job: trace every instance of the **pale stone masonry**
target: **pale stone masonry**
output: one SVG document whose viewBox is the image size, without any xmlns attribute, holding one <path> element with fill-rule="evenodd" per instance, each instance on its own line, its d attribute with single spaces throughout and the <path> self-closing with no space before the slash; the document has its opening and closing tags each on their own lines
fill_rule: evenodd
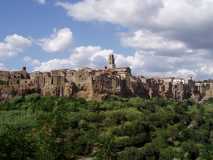
<svg viewBox="0 0 213 160">
<path fill-rule="evenodd" d="M 114 56 L 113 54 L 110 54 L 108 58 L 108 68 L 115 69 L 116 68 Z"/>
<path fill-rule="evenodd" d="M 90 100 L 101 100 L 109 96 L 114 95 L 125 97 L 132 97 L 137 96 L 150 98 L 151 97 L 165 97 L 181 101 L 185 99 L 192 98 L 197 101 L 201 101 L 213 97 L 213 80 L 199 81 L 195 81 L 191 79 L 187 81 L 181 78 L 167 77 L 169 78 L 148 78 L 141 76 L 133 76 L 130 68 L 126 67 L 122 68 L 116 68 L 114 55 L 110 55 L 108 61 L 108 66 L 103 69 L 97 69 L 85 68 L 78 70 L 64 69 L 47 72 L 38 72 L 28 73 L 25 66 L 19 71 L 0 71 L 0 100 L 6 100 L 16 96 L 37 93 L 43 96 L 54 96 L 77 97 L 81 97 Z"/>
</svg>

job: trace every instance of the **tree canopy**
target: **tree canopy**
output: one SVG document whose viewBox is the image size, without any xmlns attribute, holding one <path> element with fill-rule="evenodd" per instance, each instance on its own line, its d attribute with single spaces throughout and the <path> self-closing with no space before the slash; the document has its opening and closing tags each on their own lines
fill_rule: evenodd
<svg viewBox="0 0 213 160">
<path fill-rule="evenodd" d="M 27 95 L 29 96 L 18 97 L 10 101 L 0 103 L 0 159 L 9 160 L 71 160 L 87 158 L 98 160 L 180 160 L 213 160 L 213 100 L 209 100 L 202 104 L 196 104 L 188 100 L 181 102 L 177 102 L 170 100 L 156 98 L 152 99 L 112 97 L 102 102 L 88 101 L 81 99 L 71 99 L 59 97 L 42 97 L 38 95 Z"/>
</svg>

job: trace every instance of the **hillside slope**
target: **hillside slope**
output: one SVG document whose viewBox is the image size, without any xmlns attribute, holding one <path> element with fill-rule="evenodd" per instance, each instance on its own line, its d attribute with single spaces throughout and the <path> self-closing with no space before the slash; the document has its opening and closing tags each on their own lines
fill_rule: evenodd
<svg viewBox="0 0 213 160">
<path fill-rule="evenodd" d="M 158 99 L 145 100 L 140 98 L 133 98 L 127 99 L 116 97 L 100 102 L 87 101 L 80 99 L 69 99 L 57 97 L 41 97 L 37 95 L 30 95 L 25 97 L 19 97 L 11 101 L 0 104 L 0 159 L 9 160 L 15 159 L 22 160 L 33 160 L 37 159 L 46 160 L 67 160 L 76 159 L 117 160 L 170 160 L 175 159 L 193 160 L 197 159 L 202 160 L 213 160 L 213 101 L 210 100 L 200 106 L 189 101 L 181 103 L 168 100 Z"/>
</svg>

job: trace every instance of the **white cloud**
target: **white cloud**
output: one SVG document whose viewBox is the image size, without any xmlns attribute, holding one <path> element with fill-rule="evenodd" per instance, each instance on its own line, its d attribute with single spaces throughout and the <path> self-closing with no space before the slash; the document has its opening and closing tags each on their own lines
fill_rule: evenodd
<svg viewBox="0 0 213 160">
<path fill-rule="evenodd" d="M 212 63 L 211 59 L 207 59 L 202 55 L 204 55 L 202 51 L 199 51 L 202 53 L 192 56 L 184 55 L 181 57 L 167 57 L 155 54 L 152 54 L 152 52 L 146 51 L 138 51 L 131 55 L 126 56 L 120 53 L 117 53 L 110 49 L 104 49 L 98 46 L 82 46 L 74 49 L 71 54 L 68 58 L 60 59 L 52 59 L 48 61 L 39 63 L 41 65 L 34 66 L 34 70 L 44 71 L 48 71 L 56 69 L 70 68 L 75 69 L 87 67 L 96 68 L 104 68 L 107 64 L 107 59 L 109 54 L 113 54 L 115 55 L 117 67 L 124 67 L 128 66 L 132 69 L 133 73 L 138 75 L 153 76 L 169 76 L 188 77 L 192 76 L 197 79 L 202 78 L 213 76 Z"/>
<path fill-rule="evenodd" d="M 77 47 L 70 56 L 70 60 L 71 60 L 74 66 L 79 67 L 103 67 L 104 63 L 106 64 L 106 59 L 108 55 L 114 53 L 114 51 L 113 50 L 105 49 L 100 48 L 102 47 L 96 46 L 80 46 L 82 47 Z"/>
<path fill-rule="evenodd" d="M 102 49 L 101 47 L 95 46 L 82 46 L 74 49 L 69 57 L 65 59 L 53 59 L 46 62 L 42 62 L 40 66 L 35 67 L 34 71 L 35 70 L 48 71 L 50 70 L 64 68 L 73 68 L 78 69 L 76 68 L 91 67 L 103 67 L 106 63 L 106 59 L 107 55 L 113 53 L 113 51 L 111 50 Z"/>
<path fill-rule="evenodd" d="M 5 38 L 3 42 L 0 42 L 0 57 L 3 58 L 13 56 L 18 54 L 22 52 L 23 52 L 24 49 L 31 46 L 32 44 L 31 40 L 22 36 L 15 34 L 11 35 L 9 35 Z"/>
<path fill-rule="evenodd" d="M 166 76 L 187 77 L 191 77 L 198 79 L 204 79 L 208 77 L 212 77 L 213 75 L 212 64 L 212 60 L 205 57 L 205 51 L 195 51 L 198 53 L 194 55 L 183 55 L 180 57 L 174 57 L 170 56 L 166 57 L 161 55 L 149 53 L 150 52 L 148 52 L 141 51 L 137 53 L 144 56 L 142 60 L 144 64 L 143 65 L 139 71 L 137 70 L 132 70 L 138 73 L 143 74 L 149 76 Z"/>
<path fill-rule="evenodd" d="M 145 30 L 139 30 L 132 33 L 127 34 L 123 34 L 121 37 L 121 43 L 125 46 L 131 47 L 134 48 L 149 50 L 157 50 L 161 49 L 165 50 L 167 49 L 169 50 L 186 49 L 186 47 L 184 43 L 180 41 L 175 40 L 171 40 L 164 37 L 158 34 L 150 32 L 151 31 Z"/>
<path fill-rule="evenodd" d="M 212 63 L 211 51 L 204 49 L 194 49 L 189 47 L 183 42 L 176 40 L 165 38 L 164 34 L 158 33 L 153 33 L 149 31 L 145 30 L 139 30 L 134 32 L 121 34 L 121 43 L 125 46 L 133 48 L 137 50 L 138 54 L 143 55 L 143 60 L 144 64 L 140 73 L 152 76 L 158 75 L 159 76 L 171 76 L 188 77 L 192 76 L 196 78 L 200 78 L 211 77 L 213 76 Z"/>
<path fill-rule="evenodd" d="M 65 59 L 53 59 L 46 62 L 42 62 L 40 66 L 35 67 L 34 70 L 47 71 L 54 70 L 52 69 L 69 68 L 74 68 L 76 69 L 85 67 L 98 68 L 105 68 L 103 67 L 107 65 L 107 59 L 109 54 L 114 54 L 116 58 L 116 62 L 119 67 L 129 66 L 135 69 L 139 69 L 143 64 L 143 56 L 142 56 L 137 53 L 133 56 L 125 56 L 121 54 L 117 53 L 110 49 L 102 49 L 101 47 L 97 46 L 82 46 L 74 49 L 69 58 Z"/>
<path fill-rule="evenodd" d="M 212 63 L 209 63 L 205 64 L 199 64 L 199 68 L 200 67 L 202 72 L 205 74 L 209 74 L 213 75 L 213 64 Z"/>
<path fill-rule="evenodd" d="M 170 75 L 174 76 L 175 75 L 175 76 L 185 78 L 195 77 L 198 76 L 196 72 L 192 70 L 186 69 L 180 69 L 178 70 L 177 70 L 175 74 L 174 74 L 174 73 Z"/>
<path fill-rule="evenodd" d="M 68 15 L 79 21 L 93 21 L 108 22 L 114 24 L 118 24 L 134 30 L 135 29 L 151 30 L 153 32 L 166 32 L 169 39 L 173 39 L 177 40 L 182 41 L 186 44 L 199 49 L 209 48 L 213 49 L 213 41 L 211 28 L 213 27 L 213 0 L 180 0 L 176 1 L 172 0 L 125 0 L 125 4 L 123 0 L 81 0 L 83 1 L 71 2 L 73 3 L 65 2 L 58 2 L 57 5 L 65 9 Z"/>
<path fill-rule="evenodd" d="M 90 67 L 101 66 L 106 64 L 105 60 L 108 53 L 114 53 L 116 57 L 116 61 L 119 66 L 131 66 L 134 72 L 147 75 L 161 75 L 188 76 L 192 75 L 198 78 L 213 77 L 212 62 L 213 40 L 212 36 L 213 18 L 213 0 L 180 0 L 176 1 L 172 0 L 124 0 L 97 0 L 80 0 L 82 1 L 69 2 L 61 1 L 56 4 L 65 9 L 68 15 L 74 19 L 80 21 L 91 21 L 106 22 L 123 26 L 129 29 L 129 33 L 122 34 L 121 38 L 121 42 L 123 46 L 135 49 L 135 53 L 125 56 L 108 49 L 104 49 L 95 46 L 79 47 L 74 50 L 69 59 L 58 59 L 51 61 L 52 67 L 59 64 L 62 66 L 81 67 L 89 66 Z"/>
<path fill-rule="evenodd" d="M 83 21 L 94 21 L 92 20 L 109 22 L 115 24 L 119 24 L 125 26 L 140 26 L 157 25 L 161 27 L 170 27 L 175 28 L 179 27 L 184 28 L 190 26 L 194 28 L 193 26 L 199 27 L 201 25 L 205 25 L 213 22 L 212 18 L 213 14 L 213 0 L 180 0 L 176 1 L 172 0 L 125 0 L 125 4 L 123 0 L 83 0 L 74 3 L 62 2 L 58 2 L 57 5 L 61 6 L 67 11 L 68 15 L 78 20 Z"/>
<path fill-rule="evenodd" d="M 9 69 L 2 63 L 0 63 L 0 69 L 1 71 L 4 70 L 2 71 L 7 70 Z"/>
<path fill-rule="evenodd" d="M 45 4 L 46 2 L 46 0 L 34 0 L 40 4 Z"/>
<path fill-rule="evenodd" d="M 72 66 L 71 61 L 70 63 L 69 59 L 51 59 L 51 60 L 44 62 L 40 62 L 42 63 L 38 66 L 35 66 L 33 70 L 36 71 L 48 71 L 56 69 L 60 69 L 69 68 Z"/>
<path fill-rule="evenodd" d="M 104 21 L 109 22 L 115 24 L 120 24 L 122 25 L 129 26 L 141 24 L 145 22 L 149 22 L 158 12 L 161 7 L 163 7 L 161 1 L 159 0 L 129 0 L 125 0 L 125 4 L 123 0 L 83 0 L 76 3 L 60 2 L 57 3 L 57 5 L 62 7 L 67 11 L 68 15 L 78 20 L 83 21 L 89 21 L 93 20 L 98 21 Z"/>
<path fill-rule="evenodd" d="M 61 28 L 63 29 L 55 30 L 54 33 L 48 38 L 46 38 L 40 39 L 38 44 L 41 46 L 44 51 L 52 53 L 53 52 L 61 52 L 69 48 L 72 43 L 73 37 L 72 31 L 68 28 Z"/>
<path fill-rule="evenodd" d="M 213 16 L 213 1 L 211 0 L 180 0 L 176 1 L 170 0 L 163 0 L 164 7 L 161 9 L 158 15 L 154 21 L 156 23 L 161 26 L 165 27 L 174 28 L 200 28 L 201 26 L 205 26 L 210 23 L 212 24 L 213 21 L 211 17 Z"/>
<path fill-rule="evenodd" d="M 28 56 L 24 57 L 24 63 L 25 61 L 26 65 L 30 65 L 34 67 L 37 66 L 39 66 L 41 64 L 39 60 L 38 59 L 34 59 Z"/>
</svg>

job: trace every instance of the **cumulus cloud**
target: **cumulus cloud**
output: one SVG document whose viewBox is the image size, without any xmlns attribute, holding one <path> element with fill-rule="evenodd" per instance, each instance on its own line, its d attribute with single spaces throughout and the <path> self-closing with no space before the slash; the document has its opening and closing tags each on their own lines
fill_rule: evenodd
<svg viewBox="0 0 213 160">
<path fill-rule="evenodd" d="M 140 0 L 125 0 L 125 4 L 123 0 L 84 0 L 76 3 L 60 2 L 57 3 L 57 5 L 62 7 L 67 11 L 68 15 L 74 18 L 75 19 L 82 21 L 89 21 L 93 20 L 98 21 L 104 21 L 109 22 L 115 24 L 119 24 L 127 26 L 131 25 L 136 25 L 148 22 L 156 15 L 161 7 L 163 7 L 162 2 L 159 0 L 143 0 L 143 2 Z"/>
<path fill-rule="evenodd" d="M 76 48 L 72 51 L 72 52 L 69 58 L 63 59 L 53 59 L 46 62 L 42 62 L 40 66 L 35 67 L 34 70 L 47 71 L 49 71 L 54 69 L 67 68 L 75 68 L 75 69 L 87 67 L 96 68 L 105 68 L 103 67 L 107 65 L 107 59 L 109 54 L 114 54 L 116 58 L 116 64 L 120 67 L 125 67 L 129 66 L 133 68 L 137 68 L 138 69 L 143 66 L 142 56 L 136 53 L 134 56 L 125 56 L 121 54 L 117 53 L 110 49 L 102 49 L 101 47 L 97 46 L 81 46 Z"/>
<path fill-rule="evenodd" d="M 42 47 L 43 50 L 50 53 L 57 52 L 61 52 L 69 48 L 72 43 L 73 37 L 72 31 L 68 28 L 61 28 L 63 29 L 55 30 L 53 34 L 51 34 L 49 38 L 44 38 L 39 40 L 38 44 Z"/>
<path fill-rule="evenodd" d="M 163 34 L 152 33 L 152 32 L 145 30 L 139 30 L 132 33 L 127 33 L 121 34 L 121 43 L 125 46 L 137 49 L 138 54 L 143 55 L 143 60 L 144 64 L 140 73 L 152 76 L 172 76 L 189 77 L 193 76 L 195 78 L 202 78 L 209 77 L 213 76 L 213 73 L 211 69 L 211 58 L 209 57 L 210 53 L 208 50 L 196 49 L 191 48 L 181 41 L 165 38 Z"/>
<path fill-rule="evenodd" d="M 74 49 L 68 58 L 64 59 L 52 59 L 46 62 L 42 62 L 40 66 L 35 67 L 34 71 L 35 70 L 46 71 L 54 70 L 52 69 L 69 68 L 73 68 L 78 69 L 76 68 L 91 67 L 103 67 L 106 63 L 106 59 L 107 55 L 114 53 L 112 50 L 102 49 L 101 47 L 95 46 L 82 46 Z"/>
<path fill-rule="evenodd" d="M 175 50 L 176 49 L 185 49 L 186 47 L 184 43 L 176 40 L 171 40 L 167 39 L 162 36 L 155 33 L 153 33 L 147 30 L 139 30 L 132 33 L 122 35 L 121 40 L 122 44 L 125 46 L 142 49 L 148 50 L 163 49 Z"/>
<path fill-rule="evenodd" d="M 49 71 L 53 70 L 58 69 L 70 68 L 72 66 L 70 61 L 68 60 L 70 59 L 51 59 L 51 60 L 44 62 L 40 62 L 42 63 L 38 66 L 35 66 L 33 70 L 34 71 Z"/>
<path fill-rule="evenodd" d="M 170 56 L 180 56 L 184 54 L 189 54 L 193 51 L 191 49 L 187 48 L 186 44 L 180 41 L 166 38 L 163 36 L 159 34 L 153 33 L 147 30 L 138 30 L 132 33 L 125 33 L 121 34 L 121 44 L 124 46 L 142 50 L 150 51 L 159 55 Z"/>
<path fill-rule="evenodd" d="M 134 72 L 142 74 L 149 76 L 173 76 L 178 77 L 176 76 L 183 77 L 191 77 L 191 76 L 196 79 L 204 79 L 213 76 L 212 67 L 212 59 L 205 58 L 205 51 L 199 51 L 201 50 L 195 52 L 197 53 L 193 55 L 183 55 L 179 57 L 174 57 L 170 56 L 166 57 L 161 55 L 155 54 L 149 52 L 143 51 L 138 51 L 138 55 L 143 55 L 143 59 L 140 61 L 143 61 L 143 66 L 142 66 L 140 71 L 136 70 L 133 70 Z"/>
<path fill-rule="evenodd" d="M 80 21 L 93 21 L 106 22 L 120 25 L 129 29 L 129 32 L 121 34 L 121 44 L 125 47 L 129 47 L 135 49 L 135 53 L 125 57 L 120 54 L 116 55 L 119 57 L 119 63 L 132 65 L 134 71 L 146 74 L 157 75 L 192 75 L 198 78 L 211 77 L 213 76 L 212 67 L 213 38 L 211 29 L 213 26 L 213 0 L 180 0 L 176 1 L 170 0 L 125 0 L 125 4 L 122 0 L 81 0 L 83 1 L 70 2 L 58 2 L 57 5 L 65 9 L 68 15 L 74 19 Z M 140 64 L 140 60 L 143 65 L 135 66 L 132 64 Z"/>
<path fill-rule="evenodd" d="M 180 0 L 173 2 L 175 1 L 167 0 L 162 0 L 163 2 L 164 7 L 162 8 L 154 21 L 158 24 L 165 27 L 174 28 L 191 28 L 205 26 L 213 22 L 211 18 L 209 18 L 213 16 L 213 10 L 212 12 L 213 6 L 213 1 L 209 0 Z"/>
<path fill-rule="evenodd" d="M 0 42 L 0 57 L 3 58 L 10 57 L 18 54 L 22 52 L 23 52 L 24 49 L 31 46 L 32 44 L 31 40 L 22 36 L 15 34 L 11 35 L 6 36 L 6 37 L 3 42 Z"/>
<path fill-rule="evenodd" d="M 1 72 L 3 70 L 8 70 L 8 68 L 2 63 L 0 63 L 0 68 Z"/>
<path fill-rule="evenodd" d="M 174 76 L 185 77 L 185 78 L 193 76 L 195 78 L 199 79 L 203 79 L 208 76 L 213 76 L 212 63 L 210 59 L 203 58 L 203 51 L 196 51 L 201 52 L 192 57 L 185 55 L 183 55 L 180 57 L 167 57 L 155 54 L 151 52 L 147 51 L 138 51 L 130 55 L 125 56 L 121 53 L 117 53 L 110 49 L 104 49 L 98 46 L 81 46 L 74 49 L 68 58 L 60 59 L 52 59 L 48 61 L 41 62 L 40 65 L 34 66 L 34 70 L 45 71 L 51 71 L 49 70 L 68 68 L 77 69 L 86 67 L 95 68 L 104 68 L 107 64 L 107 59 L 109 54 L 114 54 L 115 56 L 117 67 L 125 67 L 129 66 L 132 70 L 133 74 L 139 75 L 152 76 Z"/>
<path fill-rule="evenodd" d="M 171 28 L 180 27 L 184 28 L 189 27 L 204 25 L 208 23 L 213 23 L 211 18 L 213 15 L 212 9 L 213 9 L 213 0 L 180 0 L 176 1 L 168 0 L 125 0 L 125 4 L 122 0 L 82 0 L 74 3 L 64 2 L 58 2 L 57 4 L 65 9 L 70 16 L 78 20 L 83 21 L 92 21 L 90 20 L 103 21 L 118 24 L 126 26 L 126 25 L 131 26 L 136 24 L 140 26 L 150 25 L 158 25 L 162 27 L 173 27 Z"/>
<path fill-rule="evenodd" d="M 201 49 L 213 49 L 213 39 L 211 35 L 211 29 L 213 26 L 213 0 L 180 0 L 176 1 L 168 0 L 125 0 L 125 4 L 122 0 L 81 0 L 83 1 L 72 2 L 74 3 L 62 2 L 58 2 L 57 5 L 61 6 L 67 11 L 68 15 L 79 21 L 93 21 L 108 22 L 113 24 L 117 24 L 133 29 L 147 29 L 153 32 L 165 32 L 165 36 L 176 40 L 182 41 L 186 44 L 192 48 Z"/>
<path fill-rule="evenodd" d="M 30 65 L 34 67 L 35 66 L 39 66 L 41 64 L 39 60 L 38 59 L 34 59 L 28 56 L 24 57 L 24 63 L 25 61 L 26 65 Z"/>
<path fill-rule="evenodd" d="M 156 75 L 187 76 L 191 75 L 197 78 L 213 77 L 212 63 L 213 39 L 211 28 L 213 27 L 213 0 L 180 0 L 176 1 L 172 0 L 124 0 L 109 0 L 82 0 L 73 2 L 63 1 L 58 1 L 57 5 L 63 8 L 69 16 L 78 21 L 91 21 L 106 22 L 120 25 L 128 29 L 128 33 L 121 33 L 121 44 L 125 47 L 133 48 L 135 52 L 125 56 L 120 53 L 116 53 L 110 49 L 103 49 L 97 46 L 81 46 L 73 50 L 69 58 L 65 59 L 54 59 L 47 62 L 42 62 L 36 69 L 47 70 L 58 68 L 99 67 L 106 65 L 106 56 L 111 53 L 115 54 L 117 66 L 130 66 L 135 74 L 143 74 L 152 76 Z M 62 40 L 66 36 L 58 36 L 59 31 L 55 31 L 50 37 L 41 40 L 40 44 L 45 51 L 50 52 L 57 52 L 69 48 L 70 43 L 64 46 L 59 37 L 63 37 Z M 72 42 L 72 33 L 70 37 Z"/>
</svg>

